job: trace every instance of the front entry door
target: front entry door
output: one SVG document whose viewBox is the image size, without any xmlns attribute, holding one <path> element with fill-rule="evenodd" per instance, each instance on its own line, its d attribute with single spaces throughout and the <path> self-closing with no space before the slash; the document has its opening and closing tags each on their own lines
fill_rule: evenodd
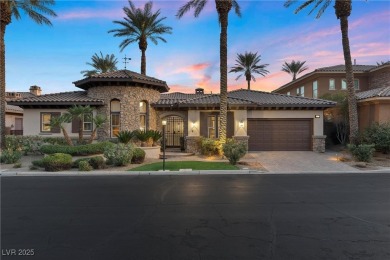
<svg viewBox="0 0 390 260">
<path fill-rule="evenodd" d="M 166 133 L 166 147 L 180 147 L 180 137 L 184 137 L 184 122 L 182 118 L 178 116 L 171 116 L 166 119 L 167 120 Z"/>
</svg>

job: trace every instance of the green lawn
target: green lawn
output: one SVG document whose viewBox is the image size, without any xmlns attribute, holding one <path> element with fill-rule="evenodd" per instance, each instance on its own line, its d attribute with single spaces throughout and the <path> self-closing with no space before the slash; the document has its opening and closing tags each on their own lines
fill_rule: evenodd
<svg viewBox="0 0 390 260">
<path fill-rule="evenodd" d="M 165 168 L 166 170 L 177 171 L 180 169 L 205 170 L 235 170 L 239 169 L 238 167 L 224 162 L 212 162 L 192 161 L 169 161 L 165 163 Z M 154 163 L 145 165 L 128 170 L 130 171 L 155 171 L 162 170 L 163 166 L 163 162 L 157 162 L 159 163 Z"/>
</svg>

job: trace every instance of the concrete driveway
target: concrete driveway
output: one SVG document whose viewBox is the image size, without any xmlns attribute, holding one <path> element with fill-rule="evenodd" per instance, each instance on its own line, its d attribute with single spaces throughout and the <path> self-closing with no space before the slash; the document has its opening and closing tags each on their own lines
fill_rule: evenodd
<svg viewBox="0 0 390 260">
<path fill-rule="evenodd" d="M 337 154 L 333 152 L 319 153 L 307 151 L 271 151 L 269 152 L 250 152 L 247 156 L 247 161 L 253 161 L 260 162 L 264 168 L 265 168 L 270 172 L 276 172 L 280 173 L 289 172 L 347 172 L 351 171 L 355 172 L 359 170 L 337 160 Z"/>
</svg>

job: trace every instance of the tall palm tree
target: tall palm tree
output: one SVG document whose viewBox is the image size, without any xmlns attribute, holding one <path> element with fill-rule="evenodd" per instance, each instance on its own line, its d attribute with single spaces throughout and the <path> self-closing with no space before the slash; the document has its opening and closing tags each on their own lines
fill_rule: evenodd
<svg viewBox="0 0 390 260">
<path fill-rule="evenodd" d="M 51 118 L 50 123 L 51 127 L 58 127 L 61 129 L 64 136 L 65 140 L 69 146 L 73 146 L 73 143 L 64 125 L 66 123 L 70 123 L 72 119 L 72 117 L 69 113 L 65 113 L 60 116 Z"/>
<path fill-rule="evenodd" d="M 218 15 L 220 26 L 220 93 L 220 118 L 221 126 L 219 129 L 219 138 L 221 143 L 225 143 L 226 141 L 227 112 L 227 75 L 228 71 L 227 60 L 227 35 L 228 19 L 228 15 L 232 7 L 234 8 L 237 15 L 241 16 L 240 8 L 236 0 L 215 0 L 216 8 Z M 179 9 L 176 15 L 179 19 L 192 8 L 194 9 L 194 16 L 197 18 L 204 8 L 208 0 L 190 0 Z"/>
<path fill-rule="evenodd" d="M 342 42 L 344 58 L 345 62 L 346 76 L 348 97 L 349 111 L 349 119 L 350 133 L 349 138 L 351 143 L 355 143 L 357 139 L 358 135 L 358 122 L 357 103 L 355 90 L 354 85 L 354 79 L 352 61 L 351 57 L 349 40 L 348 31 L 348 17 L 350 16 L 352 8 L 352 0 L 305 0 L 295 11 L 296 14 L 308 6 L 312 5 L 313 7 L 309 13 L 310 14 L 318 8 L 319 8 L 316 18 L 319 18 L 324 12 L 329 5 L 334 1 L 335 3 L 334 7 L 336 16 L 340 21 L 340 26 L 342 37 Z M 284 5 L 286 7 L 290 6 L 298 0 L 287 0 Z"/>
<path fill-rule="evenodd" d="M 20 11 L 24 11 L 32 20 L 39 24 L 51 25 L 50 20 L 44 15 L 55 17 L 56 13 L 48 7 L 55 4 L 55 0 L 7 0 L 5 1 L 1 0 L 0 3 L 0 73 L 0 144 L 0 149 L 5 149 L 5 108 L 6 104 L 5 97 L 5 42 L 4 40 L 6 28 L 11 22 L 13 17 L 18 21 L 21 17 Z"/>
<path fill-rule="evenodd" d="M 79 128 L 78 133 L 79 137 L 78 140 L 78 144 L 82 144 L 83 140 L 83 127 L 84 117 L 87 113 L 88 114 L 92 113 L 93 110 L 89 105 L 85 106 L 77 105 L 73 105 L 72 107 L 68 109 L 68 113 L 71 114 L 72 118 L 75 119 L 79 121 Z"/>
<path fill-rule="evenodd" d="M 98 114 L 93 118 L 93 122 L 95 127 L 92 132 L 90 138 L 89 143 L 92 143 L 96 136 L 97 130 L 102 127 L 107 122 L 107 118 L 105 116 Z"/>
<path fill-rule="evenodd" d="M 92 56 L 91 61 L 93 62 L 87 62 L 86 64 L 91 66 L 95 69 L 91 70 L 86 70 L 80 72 L 85 75 L 84 76 L 84 77 L 88 77 L 95 74 L 116 71 L 117 69 L 116 64 L 118 63 L 117 59 L 114 54 L 103 56 L 102 52 L 100 52 L 100 56 L 96 53 Z"/>
<path fill-rule="evenodd" d="M 298 61 L 292 60 L 290 63 L 286 62 L 282 65 L 282 71 L 286 72 L 291 75 L 293 76 L 293 77 L 292 81 L 296 80 L 296 76 L 304 71 L 308 69 L 308 67 L 304 65 L 306 62 L 307 61 L 300 62 L 302 61 Z"/>
<path fill-rule="evenodd" d="M 261 61 L 261 56 L 256 53 L 248 52 L 243 53 L 245 54 L 237 54 L 236 64 L 235 65 L 229 72 L 229 73 L 233 72 L 238 73 L 236 72 L 242 73 L 235 79 L 237 80 L 243 75 L 245 75 L 248 86 L 248 90 L 250 90 L 250 82 L 251 80 L 256 81 L 255 77 L 252 75 L 256 73 L 264 76 L 270 72 L 264 68 L 270 64 L 263 64 L 259 65 L 260 59 Z"/>
<path fill-rule="evenodd" d="M 159 40 L 166 42 L 166 40 L 160 35 L 172 33 L 172 28 L 162 24 L 162 21 L 166 19 L 166 17 L 160 18 L 160 9 L 156 12 L 152 12 L 153 3 L 150 1 L 146 3 L 143 9 L 138 8 L 129 0 L 130 8 L 124 6 L 123 10 L 126 15 L 122 21 L 114 21 L 114 23 L 120 25 L 122 28 L 110 30 L 109 33 L 115 33 L 114 37 L 126 37 L 119 46 L 122 52 L 130 43 L 138 42 L 139 48 L 141 51 L 141 74 L 146 75 L 146 55 L 145 55 L 148 44 L 148 40 L 152 41 L 153 43 L 157 45 Z"/>
</svg>

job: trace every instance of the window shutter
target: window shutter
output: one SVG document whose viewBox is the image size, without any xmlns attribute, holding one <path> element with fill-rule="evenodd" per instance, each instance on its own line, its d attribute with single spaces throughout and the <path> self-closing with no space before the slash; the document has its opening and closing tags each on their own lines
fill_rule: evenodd
<svg viewBox="0 0 390 260">
<path fill-rule="evenodd" d="M 200 112 L 200 135 L 204 137 L 208 137 L 207 124 L 208 114 L 210 113 Z"/>
<path fill-rule="evenodd" d="M 79 129 L 79 119 L 77 118 L 73 118 L 72 121 L 72 133 L 78 133 Z"/>
<path fill-rule="evenodd" d="M 234 135 L 234 113 L 232 112 L 228 112 L 227 115 L 227 138 L 232 138 Z"/>
<path fill-rule="evenodd" d="M 61 131 L 60 127 L 52 127 L 51 129 L 51 133 L 60 133 Z M 52 114 L 51 112 L 51 117 L 53 118 L 61 116 L 61 113 L 59 112 L 53 112 Z"/>
</svg>

